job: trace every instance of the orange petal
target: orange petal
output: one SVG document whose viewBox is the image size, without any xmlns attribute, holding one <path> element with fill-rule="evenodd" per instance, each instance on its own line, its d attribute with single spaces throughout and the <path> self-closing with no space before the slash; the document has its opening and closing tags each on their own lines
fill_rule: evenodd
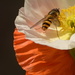
<svg viewBox="0 0 75 75">
<path fill-rule="evenodd" d="M 25 39 L 25 35 L 17 30 L 15 30 L 14 35 L 14 47 L 16 54 L 17 59 L 22 68 L 26 70 L 27 72 L 27 74 L 25 75 L 75 75 L 75 70 L 74 72 L 75 68 L 75 62 L 74 60 L 69 53 L 69 50 L 61 50 L 46 46 L 34 43 L 35 42 Z"/>
</svg>

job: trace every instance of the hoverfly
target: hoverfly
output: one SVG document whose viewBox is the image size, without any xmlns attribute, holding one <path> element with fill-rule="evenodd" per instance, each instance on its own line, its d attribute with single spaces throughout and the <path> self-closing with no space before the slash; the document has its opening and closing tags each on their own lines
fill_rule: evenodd
<svg viewBox="0 0 75 75">
<path fill-rule="evenodd" d="M 56 27 L 60 25 L 60 23 L 58 19 L 58 17 L 60 14 L 60 13 L 59 9 L 55 8 L 56 9 L 52 9 L 45 17 L 40 20 L 35 24 L 31 27 L 29 28 L 33 28 L 41 22 L 42 22 L 42 26 L 41 27 L 43 31 L 44 29 L 44 31 L 48 29 L 52 23 L 53 24 L 56 26 Z"/>
</svg>

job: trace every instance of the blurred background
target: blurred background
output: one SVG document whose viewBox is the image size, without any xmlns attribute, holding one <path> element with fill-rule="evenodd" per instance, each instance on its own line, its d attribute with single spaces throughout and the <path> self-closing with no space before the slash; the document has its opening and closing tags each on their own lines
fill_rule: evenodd
<svg viewBox="0 0 75 75">
<path fill-rule="evenodd" d="M 24 6 L 24 0 L 0 0 L 0 75 L 26 75 L 24 74 L 25 72 L 18 64 L 16 59 L 15 54 L 13 47 L 13 33 L 15 28 L 14 21 L 16 17 L 18 14 L 18 12 L 19 8 Z"/>
</svg>

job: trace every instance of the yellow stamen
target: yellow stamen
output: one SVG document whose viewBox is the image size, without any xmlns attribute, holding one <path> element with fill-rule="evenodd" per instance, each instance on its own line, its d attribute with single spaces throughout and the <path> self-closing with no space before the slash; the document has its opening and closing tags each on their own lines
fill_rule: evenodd
<svg viewBox="0 0 75 75">
<path fill-rule="evenodd" d="M 66 9 L 62 9 L 60 13 L 59 19 L 60 23 L 60 27 L 57 27 L 59 28 L 57 29 L 62 28 L 60 29 L 58 34 L 59 34 L 60 39 L 65 40 L 69 40 L 72 34 L 75 33 L 75 6 L 73 6 Z"/>
</svg>

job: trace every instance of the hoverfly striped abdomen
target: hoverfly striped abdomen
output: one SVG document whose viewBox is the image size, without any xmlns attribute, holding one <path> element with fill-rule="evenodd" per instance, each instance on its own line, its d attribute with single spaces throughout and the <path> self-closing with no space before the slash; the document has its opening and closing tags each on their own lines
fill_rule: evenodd
<svg viewBox="0 0 75 75">
<path fill-rule="evenodd" d="M 58 16 L 60 13 L 58 9 L 52 9 L 45 18 L 44 22 L 43 20 L 42 29 L 44 30 L 48 29 L 52 23 L 55 18 L 58 18 Z"/>
<path fill-rule="evenodd" d="M 49 17 L 44 21 L 42 25 L 42 29 L 45 30 L 49 28 L 52 23 L 53 18 L 50 14 L 50 17 Z"/>
</svg>

